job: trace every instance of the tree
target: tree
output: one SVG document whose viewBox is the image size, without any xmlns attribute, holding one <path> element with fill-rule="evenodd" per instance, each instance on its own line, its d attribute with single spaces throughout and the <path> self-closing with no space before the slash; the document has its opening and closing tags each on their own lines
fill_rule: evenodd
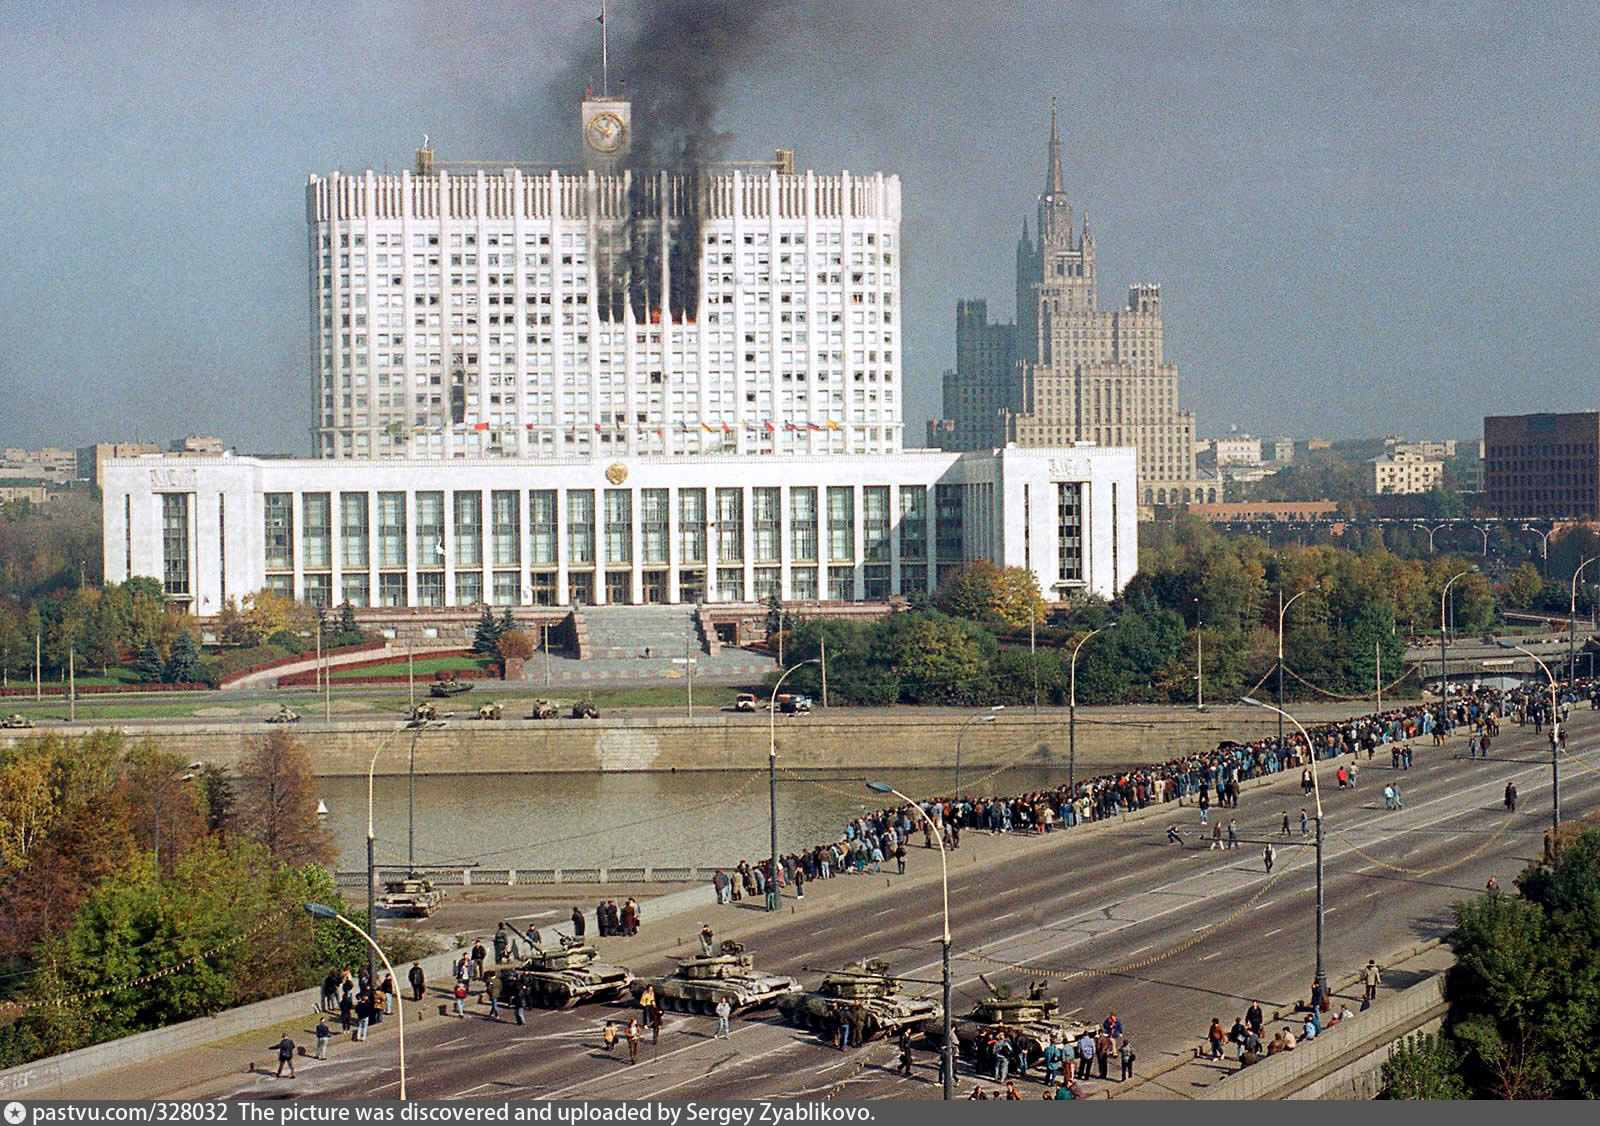
<svg viewBox="0 0 1600 1126">
<path fill-rule="evenodd" d="M 1468 1097 L 1467 1087 L 1459 1073 L 1460 1055 L 1447 1039 L 1429 1034 L 1413 1034 L 1394 1049 L 1382 1068 L 1387 1098 L 1409 1100 L 1462 1100 Z"/>
<path fill-rule="evenodd" d="M 1544 581 L 1537 568 L 1530 562 L 1524 562 L 1500 588 L 1502 598 L 1506 605 L 1516 609 L 1529 609 L 1533 607 L 1543 591 Z"/>
<path fill-rule="evenodd" d="M 144 642 L 135 667 L 140 683 L 159 683 L 163 680 L 166 668 L 155 638 L 151 637 Z"/>
<path fill-rule="evenodd" d="M 518 628 L 511 607 L 505 607 L 496 627 L 499 635 L 512 630 Z"/>
<path fill-rule="evenodd" d="M 185 631 L 178 634 L 174 641 L 166 668 L 165 678 L 169 683 L 186 684 L 194 682 L 199 662 L 198 652 L 192 635 Z"/>
<path fill-rule="evenodd" d="M 313 608 L 296 602 L 290 597 L 268 588 L 246 595 L 243 606 L 243 619 L 245 626 L 245 643 L 254 644 L 284 632 L 297 636 L 314 628 L 316 621 L 316 612 Z"/>
<path fill-rule="evenodd" d="M 39 845 L 57 815 L 57 795 L 50 744 L 30 739 L 17 748 L 0 753 L 0 868 L 14 870 L 24 866 L 31 852 Z"/>
<path fill-rule="evenodd" d="M 1030 623 L 1042 621 L 1047 610 L 1032 572 L 1020 567 L 999 567 L 987 560 L 977 560 L 963 567 L 941 585 L 934 598 L 935 607 L 947 614 L 976 621 L 1000 621 L 1014 628 L 1026 628 Z"/>
<path fill-rule="evenodd" d="M 497 642 L 497 651 L 502 661 L 521 660 L 525 661 L 533 657 L 534 647 L 526 632 L 516 629 L 503 632 Z"/>
<path fill-rule="evenodd" d="M 483 608 L 475 630 L 472 652 L 485 656 L 494 655 L 497 651 L 496 647 L 501 632 L 490 607 L 486 605 Z"/>
<path fill-rule="evenodd" d="M 335 854 L 331 836 L 317 818 L 313 776 L 306 747 L 281 727 L 258 740 L 253 751 L 240 768 L 232 826 L 239 832 L 260 842 L 274 859 L 290 864 L 329 863 Z"/>
</svg>

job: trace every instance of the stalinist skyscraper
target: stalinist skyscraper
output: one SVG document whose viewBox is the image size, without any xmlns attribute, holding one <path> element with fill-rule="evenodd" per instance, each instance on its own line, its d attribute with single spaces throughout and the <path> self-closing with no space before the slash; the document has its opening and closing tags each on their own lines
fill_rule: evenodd
<svg viewBox="0 0 1600 1126">
<path fill-rule="evenodd" d="M 1066 446 L 1079 440 L 1138 449 L 1139 502 L 1157 504 L 1190 500 L 1195 484 L 1193 413 L 1178 410 L 1177 366 L 1164 360 L 1160 284 L 1131 285 L 1125 307 L 1111 311 L 1097 310 L 1095 243 L 1086 216 L 1078 228 L 1064 184 L 1060 135 L 1053 109 L 1045 185 L 1038 201 L 1036 237 L 1029 234 L 1026 223 L 1017 250 L 1016 323 L 990 323 L 983 300 L 964 300 L 957 304 L 957 369 L 944 375 L 944 421 L 930 437 L 944 448 L 977 449 L 1014 442 L 1022 446 Z"/>
</svg>

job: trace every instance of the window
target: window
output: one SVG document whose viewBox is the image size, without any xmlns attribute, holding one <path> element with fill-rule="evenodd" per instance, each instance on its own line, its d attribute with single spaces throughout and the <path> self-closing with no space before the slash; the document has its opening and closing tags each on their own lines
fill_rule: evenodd
<svg viewBox="0 0 1600 1126">
<path fill-rule="evenodd" d="M 568 560 L 571 565 L 592 564 L 595 558 L 594 526 L 595 514 L 595 500 L 593 490 L 569 490 L 567 494 L 568 522 Z M 593 604 L 593 580 L 591 576 L 585 604 Z"/>
<path fill-rule="evenodd" d="M 370 577 L 366 574 L 358 574 L 346 573 L 343 577 L 343 600 L 353 607 L 363 608 L 370 605 Z"/>
<path fill-rule="evenodd" d="M 964 561 L 963 510 L 963 498 L 960 486 L 939 484 L 935 489 L 935 547 L 939 561 Z"/>
<path fill-rule="evenodd" d="M 1082 504 L 1082 483 L 1058 483 L 1058 579 L 1065 583 L 1077 583 L 1083 581 Z"/>
<path fill-rule="evenodd" d="M 482 562 L 482 494 L 475 492 L 456 492 L 453 496 L 454 524 L 454 562 L 457 567 L 479 567 Z M 478 580 L 480 596 L 463 601 L 458 594 L 457 603 L 466 606 L 481 600 L 481 574 Z"/>
<path fill-rule="evenodd" d="M 729 602 L 744 602 L 744 572 L 742 567 L 718 567 L 718 600 Z"/>
<path fill-rule="evenodd" d="M 519 492 L 510 490 L 494 490 L 491 495 L 492 537 L 492 563 L 497 566 L 517 566 L 520 562 L 520 525 Z"/>
<path fill-rule="evenodd" d="M 331 495 L 327 493 L 307 493 L 302 495 L 302 562 L 305 569 L 325 569 L 331 567 Z"/>
<path fill-rule="evenodd" d="M 818 597 L 818 575 L 816 567 L 793 567 L 791 571 L 791 599 L 795 601 L 816 601 Z"/>
<path fill-rule="evenodd" d="M 863 570 L 864 587 L 863 596 L 866 601 L 885 601 L 889 598 L 891 588 L 889 564 L 867 564 Z"/>
<path fill-rule="evenodd" d="M 483 602 L 483 576 L 481 571 L 457 571 L 455 575 L 455 606 L 469 606 Z"/>
<path fill-rule="evenodd" d="M 743 490 L 739 488 L 717 488 L 716 493 L 718 551 L 719 561 L 726 562 L 743 560 Z"/>
<path fill-rule="evenodd" d="M 163 592 L 169 596 L 186 597 L 190 595 L 190 556 L 189 545 L 190 495 L 185 493 L 162 494 Z M 287 499 L 288 494 L 273 494 Z"/>
<path fill-rule="evenodd" d="M 530 574 L 530 580 L 532 604 L 538 606 L 550 606 L 558 604 L 557 575 L 555 571 L 535 571 Z"/>
<path fill-rule="evenodd" d="M 656 564 L 667 562 L 668 541 L 669 490 L 664 489 L 643 489 L 640 494 L 641 555 L 643 563 Z"/>
<path fill-rule="evenodd" d="M 593 571 L 570 571 L 569 576 L 568 603 L 573 606 L 592 605 L 594 601 L 595 585 L 595 577 Z"/>
<path fill-rule="evenodd" d="M 519 604 L 521 600 L 520 573 L 516 571 L 495 571 L 493 575 L 493 601 L 495 605 L 506 606 Z"/>
<path fill-rule="evenodd" d="M 854 559 L 854 489 L 850 485 L 827 488 L 829 555 L 830 561 L 847 561 Z M 830 590 L 833 581 L 830 576 Z"/>
<path fill-rule="evenodd" d="M 868 486 L 863 488 L 863 559 L 870 561 L 888 561 L 891 557 L 889 497 L 890 490 L 888 486 Z M 868 592 L 867 596 L 870 600 L 873 596 Z M 887 590 L 883 596 L 887 598 Z"/>
<path fill-rule="evenodd" d="M 928 577 L 925 563 L 919 562 L 913 564 L 905 562 L 902 566 L 900 580 L 900 593 L 904 595 L 923 594 L 928 594 Z"/>
<path fill-rule="evenodd" d="M 380 567 L 393 567 L 402 568 L 406 566 L 406 527 L 405 494 L 400 492 L 377 493 L 378 563 Z M 381 605 L 404 605 L 404 583 L 401 584 L 401 601 L 392 603 L 380 602 Z M 384 598 L 384 586 L 380 582 L 380 599 Z"/>
<path fill-rule="evenodd" d="M 604 494 L 606 558 L 607 564 L 632 562 L 632 497 L 630 489 L 607 489 Z"/>
<path fill-rule="evenodd" d="M 555 490 L 534 490 L 529 492 L 530 548 L 530 563 L 555 565 L 557 561 L 558 530 L 557 521 L 557 495 Z"/>
<path fill-rule="evenodd" d="M 769 602 L 773 599 L 781 598 L 781 570 L 777 567 L 755 567 L 754 572 L 754 598 L 761 602 Z"/>
<path fill-rule="evenodd" d="M 429 491 L 414 493 L 416 519 L 415 536 L 416 563 L 419 568 L 442 566 L 445 556 L 443 544 L 444 536 L 444 496 L 442 492 Z M 419 597 L 422 595 L 419 577 Z M 425 605 L 434 605 L 437 603 L 421 603 Z"/>
<path fill-rule="evenodd" d="M 790 517 L 791 557 L 796 560 L 813 561 L 817 559 L 817 490 L 813 487 L 790 488 Z M 815 584 L 813 571 L 812 594 L 810 598 L 815 599 Z"/>
<path fill-rule="evenodd" d="M 267 570 L 293 570 L 293 544 L 292 493 L 269 493 L 264 495 L 265 525 L 265 562 Z"/>
<path fill-rule="evenodd" d="M 435 607 L 444 605 L 444 573 L 440 571 L 419 571 L 417 575 L 418 589 L 418 604 L 422 606 Z"/>
<path fill-rule="evenodd" d="M 407 576 L 402 572 L 380 574 L 379 589 L 379 605 L 383 607 L 400 607 L 406 605 L 406 590 Z"/>
<path fill-rule="evenodd" d="M 369 564 L 368 498 L 366 493 L 342 493 L 340 497 L 341 517 L 341 557 L 343 568 L 347 570 L 366 570 Z"/>
<path fill-rule="evenodd" d="M 760 487 L 752 490 L 752 520 L 754 528 L 753 549 L 755 560 L 765 562 L 775 562 L 780 558 L 781 534 L 781 515 L 780 490 L 776 487 Z"/>
<path fill-rule="evenodd" d="M 305 574 L 303 581 L 303 593 L 302 600 L 307 604 L 322 610 L 331 607 L 332 579 L 331 574 Z"/>
<path fill-rule="evenodd" d="M 828 571 L 828 599 L 835 601 L 854 601 L 856 597 L 854 570 L 853 566 L 829 566 Z"/>
<path fill-rule="evenodd" d="M 927 556 L 926 486 L 902 486 L 900 490 L 900 553 L 903 560 L 925 560 Z"/>
<path fill-rule="evenodd" d="M 681 489 L 679 493 L 679 553 L 683 563 L 706 563 L 706 493 L 704 489 Z M 680 593 L 680 599 L 686 602 L 692 599 Z M 702 577 L 700 589 L 702 597 L 704 592 Z"/>
</svg>

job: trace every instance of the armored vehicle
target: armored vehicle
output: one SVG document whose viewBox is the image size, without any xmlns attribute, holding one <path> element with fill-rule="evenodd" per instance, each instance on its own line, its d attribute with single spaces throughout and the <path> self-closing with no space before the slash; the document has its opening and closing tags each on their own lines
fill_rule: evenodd
<svg viewBox="0 0 1600 1126">
<path fill-rule="evenodd" d="M 1015 996 L 1008 986 L 996 986 L 980 975 L 991 993 L 989 997 L 978 1002 L 970 1012 L 954 1020 L 952 1026 L 959 1054 L 967 1058 L 980 1058 L 989 1035 L 1003 1030 L 1014 1039 L 1020 1034 L 1031 1066 L 1042 1060 L 1044 1048 L 1053 1038 L 1058 1044 L 1071 1045 L 1087 1030 L 1092 1034 L 1097 1030 L 1090 1024 L 1060 1020 L 1058 999 L 1044 996 L 1045 982 L 1033 982 L 1025 996 Z M 943 1046 L 943 1014 L 939 1018 L 926 1021 L 923 1027 L 927 1039 L 936 1049 Z"/>
<path fill-rule="evenodd" d="M 480 720 L 498 720 L 502 718 L 503 710 L 501 704 L 497 701 L 483 704 L 477 709 L 476 718 Z"/>
<path fill-rule="evenodd" d="M 798 989 L 798 982 L 786 975 L 757 974 L 753 969 L 752 957 L 738 941 L 723 940 L 716 954 L 695 956 L 680 960 L 675 973 L 651 982 L 636 980 L 630 988 L 637 999 L 649 988 L 653 988 L 657 1001 L 664 1010 L 711 1014 L 720 1000 L 726 997 L 736 1012 L 768 1006 Z"/>
<path fill-rule="evenodd" d="M 888 963 L 880 959 L 870 959 L 862 963 L 853 963 L 826 974 L 818 990 L 808 993 L 791 993 L 778 1001 L 779 1010 L 788 1022 L 831 1037 L 844 1017 L 854 1009 L 863 1015 L 862 1043 L 878 1035 L 891 1036 L 906 1028 L 920 1028 L 928 1021 L 942 1021 L 942 1010 L 934 1000 L 899 996 L 900 982 L 891 976 Z"/>
<path fill-rule="evenodd" d="M 539 720 L 559 718 L 559 709 L 555 703 L 546 699 L 540 698 L 533 702 L 531 709 L 525 718 Z"/>
<path fill-rule="evenodd" d="M 533 1007 L 566 1008 L 585 1001 L 610 1001 L 625 995 L 635 979 L 627 968 L 595 964 L 598 949 L 578 938 L 561 935 L 559 950 L 538 946 L 520 932 L 516 932 L 533 948 L 533 954 L 519 965 L 496 969 L 494 988 L 498 988 L 502 1003 L 510 1003 L 521 990 L 525 1004 Z"/>
<path fill-rule="evenodd" d="M 441 698 L 446 698 L 470 691 L 472 687 L 472 683 L 462 681 L 453 675 L 449 677 L 437 680 L 430 686 L 430 695 Z"/>
<path fill-rule="evenodd" d="M 598 718 L 599 712 L 595 705 L 590 700 L 582 700 L 574 703 L 571 709 L 571 718 L 579 719 L 590 718 Z"/>
<path fill-rule="evenodd" d="M 33 720 L 19 713 L 11 713 L 0 720 L 0 727 L 8 729 L 29 729 L 35 726 Z"/>
<path fill-rule="evenodd" d="M 301 718 L 300 714 L 285 705 L 280 705 L 278 712 L 267 718 L 266 722 L 279 724 L 298 723 Z"/>
<path fill-rule="evenodd" d="M 423 701 L 412 706 L 409 715 L 409 722 L 413 724 L 431 723 L 454 713 L 441 713 L 433 702 Z"/>
<path fill-rule="evenodd" d="M 384 882 L 384 893 L 375 900 L 376 906 L 398 914 L 421 917 L 429 917 L 445 898 L 443 891 L 434 887 L 429 879 L 413 876 L 401 880 Z"/>
</svg>

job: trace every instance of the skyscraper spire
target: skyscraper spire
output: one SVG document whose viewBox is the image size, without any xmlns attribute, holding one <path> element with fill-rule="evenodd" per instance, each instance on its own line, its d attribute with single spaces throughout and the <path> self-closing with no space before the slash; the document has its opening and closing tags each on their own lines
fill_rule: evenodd
<svg viewBox="0 0 1600 1126">
<path fill-rule="evenodd" d="M 1056 98 L 1052 97 L 1051 134 L 1049 145 L 1049 166 L 1046 193 L 1062 193 L 1064 188 L 1061 159 L 1061 145 L 1057 120 Z"/>
</svg>

